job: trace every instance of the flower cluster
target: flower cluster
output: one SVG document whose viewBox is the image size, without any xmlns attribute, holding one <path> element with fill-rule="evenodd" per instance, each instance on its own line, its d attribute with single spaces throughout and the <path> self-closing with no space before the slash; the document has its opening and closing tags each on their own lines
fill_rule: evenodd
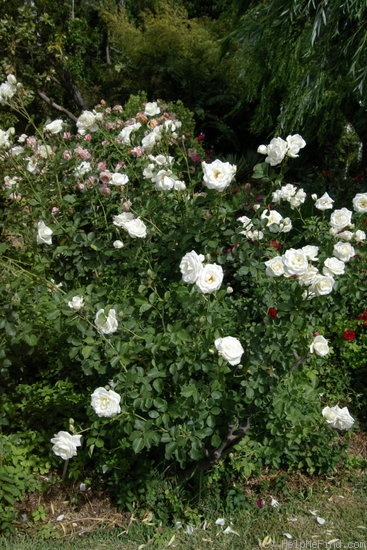
<svg viewBox="0 0 367 550">
<path fill-rule="evenodd" d="M 209 294 L 217 291 L 220 287 L 223 280 L 223 270 L 220 265 L 213 263 L 204 264 L 204 257 L 202 254 L 198 254 L 194 251 L 188 252 L 190 253 L 185 254 L 180 263 L 180 270 L 182 275 L 182 279 L 186 282 L 193 284 L 195 283 L 200 292 L 204 294 Z"/>
<path fill-rule="evenodd" d="M 308 298 L 330 294 L 333 289 L 336 277 L 345 273 L 346 263 L 350 261 L 356 254 L 355 248 L 349 242 L 345 242 L 346 236 L 350 240 L 354 237 L 359 242 L 364 241 L 366 236 L 363 230 L 357 230 L 354 234 L 346 229 L 352 226 L 352 211 L 344 208 L 333 211 L 330 217 L 330 232 L 336 241 L 333 246 L 332 255 L 324 259 L 321 270 L 313 264 L 319 259 L 319 247 L 314 245 L 306 245 L 299 249 L 291 248 L 285 251 L 282 255 L 274 256 L 265 262 L 266 274 L 271 277 L 296 277 L 300 285 L 307 287 L 304 296 Z M 359 202 L 367 198 L 367 193 L 359 193 Z M 352 203 L 355 204 L 355 198 Z"/>
<path fill-rule="evenodd" d="M 16 78 L 13 74 L 9 74 L 7 77 L 6 81 L 1 84 L 0 87 L 0 104 L 5 104 L 9 102 L 17 92 L 19 85 Z"/>
<path fill-rule="evenodd" d="M 287 136 L 286 141 L 280 137 L 273 138 L 268 145 L 260 145 L 257 151 L 261 154 L 266 155 L 265 162 L 273 166 L 281 164 L 285 157 L 289 157 L 294 158 L 299 156 L 298 154 L 301 149 L 306 146 L 306 141 L 298 134 Z"/>
</svg>

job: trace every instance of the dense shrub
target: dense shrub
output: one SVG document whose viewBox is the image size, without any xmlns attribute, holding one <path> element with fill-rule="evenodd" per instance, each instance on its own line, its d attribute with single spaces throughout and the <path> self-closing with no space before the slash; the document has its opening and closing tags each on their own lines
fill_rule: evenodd
<svg viewBox="0 0 367 550">
<path fill-rule="evenodd" d="M 348 412 L 322 409 L 330 405 L 353 406 L 347 380 L 352 366 L 333 361 L 343 352 L 334 331 L 341 319 L 362 315 L 366 278 L 365 232 L 367 193 L 356 194 L 351 205 L 335 204 L 328 195 L 308 196 L 299 185 L 283 184 L 287 166 L 306 144 L 298 134 L 260 146 L 252 183 L 235 179 L 236 167 L 228 161 L 207 157 L 201 136 L 195 137 L 192 114 L 179 102 L 147 102 L 146 96 L 132 96 L 125 106 L 101 104 L 81 114 L 74 129 L 58 118 L 17 138 L 11 128 L 2 132 L 2 261 L 3 349 L 2 363 L 4 416 L 2 420 L 4 433 L 11 433 L 15 410 L 23 415 L 18 429 L 39 429 L 39 451 L 51 453 L 51 437 L 55 454 L 69 461 L 69 476 L 78 477 L 89 466 L 106 482 L 120 504 L 128 507 L 137 502 L 157 506 L 178 506 L 168 488 L 164 498 L 157 484 L 163 478 L 167 488 L 176 475 L 187 482 L 237 449 L 242 472 L 256 472 L 257 465 L 298 469 L 321 473 L 333 470 L 348 439 L 331 428 L 346 430 L 354 423 Z M 0 91 L 3 102 L 25 116 L 25 92 L 12 76 Z M 347 382 L 334 387 L 339 368 Z M 42 410 L 48 420 L 39 428 Z"/>
</svg>

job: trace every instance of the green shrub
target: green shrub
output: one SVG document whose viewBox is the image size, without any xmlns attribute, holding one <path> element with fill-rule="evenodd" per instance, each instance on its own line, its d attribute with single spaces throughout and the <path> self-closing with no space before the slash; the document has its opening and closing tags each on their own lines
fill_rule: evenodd
<svg viewBox="0 0 367 550">
<path fill-rule="evenodd" d="M 262 465 L 323 473 L 332 471 L 340 457 L 347 437 L 337 436 L 332 426 L 347 430 L 354 423 L 347 412 L 338 423 L 321 411 L 325 405 L 350 405 L 350 388 L 345 384 L 331 392 L 334 363 L 341 343 L 333 337 L 336 323 L 360 308 L 365 289 L 365 193 L 353 198 L 353 210 L 333 204 L 331 198 L 309 197 L 299 186 L 282 184 L 289 158 L 306 145 L 298 135 L 258 148 L 269 157 L 254 167 L 254 185 L 235 180 L 235 165 L 208 157 L 195 133 L 192 114 L 180 103 L 148 102 L 145 96 L 133 96 L 125 106 L 108 107 L 104 102 L 78 117 L 77 132 L 58 119 L 17 140 L 9 131 L 2 150 L 3 194 L 3 321 L 4 341 L 3 372 L 8 384 L 2 399 L 8 405 L 2 422 L 4 431 L 10 434 L 13 414 L 21 409 L 23 428 L 34 429 L 43 411 L 48 420 L 39 431 L 46 446 L 52 437 L 54 453 L 69 462 L 69 476 L 76 479 L 88 466 L 95 470 L 95 479 L 103 479 L 121 506 L 160 505 L 162 517 L 175 513 L 178 499 L 160 496 L 156 481 L 182 479 L 182 495 L 211 467 L 249 442 L 250 455 L 243 469 L 256 473 L 255 459 Z M 15 91 L 8 104 L 25 115 L 20 97 Z M 336 242 L 349 243 L 342 251 L 336 249 Z M 10 392 L 20 401 L 11 407 Z"/>
</svg>

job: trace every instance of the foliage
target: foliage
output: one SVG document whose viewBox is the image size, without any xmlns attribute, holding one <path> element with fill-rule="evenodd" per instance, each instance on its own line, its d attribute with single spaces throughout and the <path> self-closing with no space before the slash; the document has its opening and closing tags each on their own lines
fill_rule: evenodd
<svg viewBox="0 0 367 550">
<path fill-rule="evenodd" d="M 177 2 L 156 2 L 153 8 L 141 12 L 137 23 L 128 12 L 110 8 L 100 13 L 110 33 L 111 49 L 111 58 L 118 75 L 111 79 L 115 96 L 109 94 L 110 100 L 117 101 L 127 98 L 130 94 L 145 91 L 150 98 L 161 97 L 172 101 L 178 98 L 194 113 L 198 127 L 214 140 L 228 142 L 238 149 L 238 138 L 228 120 L 229 115 L 242 96 L 242 92 L 238 85 L 237 77 L 239 69 L 231 52 L 223 57 L 220 39 L 228 32 L 228 15 L 219 19 L 200 17 L 189 18 L 186 10 Z"/>
<path fill-rule="evenodd" d="M 243 102 L 251 102 L 254 108 L 251 125 L 253 132 L 267 135 L 292 133 L 296 127 L 307 140 L 316 144 L 314 154 L 318 154 L 317 145 L 338 139 L 347 123 L 352 124 L 362 142 L 366 142 L 365 108 L 366 62 L 366 3 L 362 0 L 347 2 L 340 0 L 327 3 L 302 0 L 284 1 L 275 0 L 267 2 L 253 2 L 250 8 L 243 11 L 232 33 L 232 38 L 242 49 L 242 72 L 247 84 L 243 89 Z"/>
<path fill-rule="evenodd" d="M 40 460 L 35 452 L 39 438 L 37 434 L 29 432 L 21 434 L 21 433 L 10 435 L 0 435 L 0 531 L 4 533 L 12 532 L 13 527 L 13 523 L 16 518 L 15 504 L 28 492 L 33 492 L 37 490 L 41 487 L 37 474 L 48 472 L 51 464 Z"/>
<path fill-rule="evenodd" d="M 38 122 L 45 118 L 49 109 L 49 102 L 55 104 L 66 112 L 77 112 L 92 100 L 100 96 L 101 77 L 97 76 L 105 72 L 106 58 L 105 43 L 105 30 L 99 19 L 97 10 L 89 0 L 69 3 L 67 7 L 52 0 L 28 2 L 16 0 L 4 7 L 0 23 L 0 48 L 1 56 L 0 71 L 2 75 L 10 73 L 22 74 L 22 81 L 36 93 L 37 102 L 32 106 L 32 114 Z M 38 93 L 44 94 L 41 99 Z"/>
<path fill-rule="evenodd" d="M 195 136 L 192 113 L 180 102 L 148 101 L 145 95 L 134 95 L 124 106 L 101 103 L 78 118 L 77 130 L 58 120 L 34 128 L 34 133 L 17 138 L 11 131 L 4 133 L 2 152 L 2 265 L 2 294 L 4 346 L 2 373 L 7 385 L 2 398 L 6 405 L 2 422 L 4 434 L 11 433 L 14 414 L 21 410 L 21 429 L 35 429 L 43 409 L 49 421 L 39 430 L 42 452 L 51 452 L 49 441 L 57 430 L 83 435 L 83 444 L 69 463 L 69 477 L 76 480 L 87 466 L 94 469 L 96 479 L 103 479 L 120 505 L 131 508 L 148 503 L 165 519 L 176 515 L 179 498 L 168 487 L 181 477 L 182 495 L 195 494 L 204 471 L 223 460 L 245 436 L 253 452 L 248 461 L 247 471 L 256 471 L 256 460 L 264 465 L 320 473 L 332 471 L 343 450 L 346 437 L 337 437 L 320 412 L 330 401 L 351 405 L 348 386 L 332 389 L 334 359 L 340 346 L 332 334 L 340 319 L 360 312 L 365 290 L 364 204 L 349 211 L 355 254 L 345 262 L 345 273 L 332 277 L 333 291 L 318 293 L 298 275 L 270 276 L 265 263 L 310 246 L 315 247 L 306 266 L 317 264 L 320 274 L 344 226 L 333 232 L 331 222 L 344 204 L 336 204 L 332 216 L 316 207 L 315 199 L 293 186 L 304 200 L 295 205 L 278 197 L 290 158 L 285 157 L 278 168 L 261 161 L 254 167 L 254 182 L 232 181 L 235 167 L 226 162 L 211 159 L 203 148 L 202 136 Z M 97 414 L 89 398 L 97 387 L 114 391 L 119 397 L 119 413 Z M 182 259 L 193 250 L 200 256 L 196 267 L 201 278 L 207 265 L 216 269 L 204 283 L 185 280 Z M 27 117 L 24 88 L 15 88 L 7 106 Z M 243 350 L 234 361 L 220 347 L 220 339 L 236 338 Z M 312 346 L 317 332 L 329 340 L 330 353 L 314 353 Z M 168 481 L 162 496 L 157 479 Z M 211 291 L 219 271 L 225 278 Z M 225 175 L 225 186 L 220 190 L 216 187 Z M 304 141 L 298 136 L 292 137 L 297 145 Z M 12 395 L 21 402 L 11 405 Z"/>
</svg>

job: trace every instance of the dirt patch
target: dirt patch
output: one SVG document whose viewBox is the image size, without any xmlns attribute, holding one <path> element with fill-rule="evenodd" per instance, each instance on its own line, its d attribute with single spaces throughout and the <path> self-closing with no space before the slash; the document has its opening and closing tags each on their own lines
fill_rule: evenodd
<svg viewBox="0 0 367 550">
<path fill-rule="evenodd" d="M 119 512 L 104 492 L 91 490 L 81 484 L 68 485 L 61 482 L 51 484 L 50 489 L 43 493 L 39 492 L 28 494 L 17 507 L 19 518 L 16 526 L 19 531 L 29 530 L 30 524 L 29 520 L 34 520 L 36 514 L 39 519 L 35 522 L 39 527 L 47 523 L 55 532 L 55 536 L 60 537 L 77 534 L 81 535 L 92 532 L 98 529 L 125 528 L 129 523 L 131 514 Z"/>
</svg>

